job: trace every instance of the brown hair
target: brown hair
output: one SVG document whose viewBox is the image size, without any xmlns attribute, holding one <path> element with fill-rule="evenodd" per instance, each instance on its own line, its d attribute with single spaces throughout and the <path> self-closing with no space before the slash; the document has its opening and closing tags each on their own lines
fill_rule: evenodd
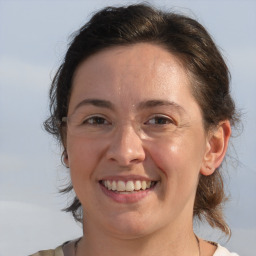
<svg viewBox="0 0 256 256">
<path fill-rule="evenodd" d="M 230 78 L 228 69 L 219 51 L 210 36 L 202 25 L 193 19 L 179 14 L 168 12 L 163 12 L 147 5 L 140 4 L 117 8 L 113 7 L 108 7 L 98 12 L 75 34 L 64 59 L 63 63 L 59 68 L 53 80 L 50 91 L 50 105 L 51 115 L 44 123 L 46 130 L 55 136 L 64 146 L 65 132 L 65 127 L 61 122 L 62 118 L 67 115 L 70 93 L 71 93 L 72 79 L 74 72 L 80 63 L 93 54 L 109 47 L 133 44 L 141 42 L 148 42 L 157 44 L 162 46 L 173 54 L 178 56 L 192 77 L 192 93 L 200 106 L 204 120 L 205 128 L 207 130 L 218 125 L 221 120 L 229 120 L 233 126 L 238 120 L 234 103 L 230 95 L 229 82 Z M 219 167 L 211 176 L 200 176 L 199 182 L 194 205 L 194 217 L 198 217 L 200 220 L 204 217 L 212 227 L 217 227 L 225 233 L 230 235 L 230 230 L 223 217 L 222 205 L 226 198 L 221 174 Z M 66 211 L 72 212 L 75 219 L 81 222 L 81 203 L 76 196 L 73 201 Z M 70 192 L 73 188 L 71 183 L 67 188 L 63 189 L 62 192 Z"/>
</svg>

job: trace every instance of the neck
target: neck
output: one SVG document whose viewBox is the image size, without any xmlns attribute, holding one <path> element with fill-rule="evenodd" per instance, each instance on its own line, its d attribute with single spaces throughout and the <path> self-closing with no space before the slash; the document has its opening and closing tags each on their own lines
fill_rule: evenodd
<svg viewBox="0 0 256 256">
<path fill-rule="evenodd" d="M 157 255 L 162 256 L 180 256 L 193 255 L 198 256 L 199 254 L 198 242 L 194 234 L 192 225 L 171 225 L 171 227 L 165 227 L 158 231 L 149 235 L 138 236 L 120 237 L 121 235 L 106 233 L 97 228 L 92 227 L 84 223 L 84 235 L 79 244 L 76 256 L 110 255 L 115 256 L 119 255 L 126 256 L 134 255 L 147 256 L 153 256 Z"/>
</svg>

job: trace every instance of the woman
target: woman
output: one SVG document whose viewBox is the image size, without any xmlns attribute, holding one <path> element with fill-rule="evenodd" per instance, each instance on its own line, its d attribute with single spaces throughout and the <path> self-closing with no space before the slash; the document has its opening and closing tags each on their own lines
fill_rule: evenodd
<svg viewBox="0 0 256 256">
<path fill-rule="evenodd" d="M 226 198 L 224 192 L 223 183 L 219 168 L 226 154 L 232 126 L 238 120 L 234 104 L 229 91 L 229 75 L 227 67 L 221 55 L 205 29 L 196 21 L 190 18 L 172 13 L 164 13 L 146 5 L 136 5 L 119 8 L 107 8 L 95 14 L 90 21 L 78 31 L 68 50 L 63 63 L 56 74 L 50 91 L 51 107 L 51 116 L 45 123 L 46 130 L 55 135 L 63 146 L 63 161 L 70 170 L 72 184 L 63 191 L 67 192 L 74 189 L 76 196 L 67 211 L 72 212 L 76 220 L 83 222 L 83 237 L 66 243 L 54 250 L 40 252 L 34 255 L 82 256 L 103 255 L 167 255 L 189 256 L 198 255 L 212 255 L 216 256 L 235 255 L 216 243 L 206 241 L 196 236 L 193 230 L 193 218 L 206 219 L 210 225 L 230 236 L 230 230 L 222 215 L 222 205 Z"/>
</svg>

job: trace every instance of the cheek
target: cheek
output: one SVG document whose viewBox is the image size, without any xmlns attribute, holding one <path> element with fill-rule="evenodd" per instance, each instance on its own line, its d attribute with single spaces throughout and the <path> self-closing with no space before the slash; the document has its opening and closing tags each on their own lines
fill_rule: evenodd
<svg viewBox="0 0 256 256">
<path fill-rule="evenodd" d="M 100 150 L 100 142 L 96 140 L 92 140 L 85 138 L 71 136 L 67 138 L 67 151 L 70 165 L 74 165 L 78 162 L 90 162 L 93 160 L 92 156 L 96 157 L 95 153 L 99 152 Z"/>
<path fill-rule="evenodd" d="M 199 174 L 199 173 L 203 158 L 203 144 L 199 137 L 196 141 L 196 139 L 188 138 L 182 137 L 184 138 L 177 138 L 163 141 L 155 142 L 153 147 L 151 149 L 151 156 L 154 162 L 157 166 L 164 174 L 168 178 L 175 176 L 180 179 L 184 175 L 188 179 Z"/>
<path fill-rule="evenodd" d="M 67 146 L 68 160 L 70 169 L 71 177 L 73 183 L 80 182 L 85 182 L 89 179 L 92 178 L 96 166 L 100 160 L 101 156 L 100 144 L 95 141 L 95 139 L 92 143 L 92 141 L 86 140 L 79 138 L 71 138 L 67 140 Z"/>
<path fill-rule="evenodd" d="M 151 151 L 151 157 L 154 163 L 157 167 L 163 174 L 161 179 L 162 185 L 162 196 L 161 198 L 163 202 L 169 202 L 165 205 L 172 208 L 174 204 L 177 209 L 181 209 L 188 205 L 193 208 L 194 199 L 198 183 L 200 168 L 202 161 L 202 152 L 199 145 L 197 144 L 196 140 L 186 138 L 185 140 L 181 139 L 170 140 L 166 140 L 162 143 L 154 143 L 155 145 Z"/>
</svg>

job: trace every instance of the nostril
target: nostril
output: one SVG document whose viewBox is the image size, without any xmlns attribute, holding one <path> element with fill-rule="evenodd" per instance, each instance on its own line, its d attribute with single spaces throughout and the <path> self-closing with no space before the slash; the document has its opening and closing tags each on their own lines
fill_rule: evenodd
<svg viewBox="0 0 256 256">
<path fill-rule="evenodd" d="M 124 126 L 117 131 L 116 132 L 113 138 L 110 143 L 109 147 L 106 153 L 108 160 L 118 162 L 120 166 L 125 166 L 143 161 L 145 158 L 145 153 L 142 142 L 141 138 L 137 135 L 133 128 L 128 125 Z"/>
<path fill-rule="evenodd" d="M 107 156 L 108 160 L 112 162 L 116 162 L 121 166 L 129 166 L 129 165 L 143 162 L 145 158 L 145 154 L 139 154 L 135 152 L 126 153 L 126 154 L 123 152 L 113 153 L 112 151 L 111 156 L 109 153 Z"/>
</svg>

